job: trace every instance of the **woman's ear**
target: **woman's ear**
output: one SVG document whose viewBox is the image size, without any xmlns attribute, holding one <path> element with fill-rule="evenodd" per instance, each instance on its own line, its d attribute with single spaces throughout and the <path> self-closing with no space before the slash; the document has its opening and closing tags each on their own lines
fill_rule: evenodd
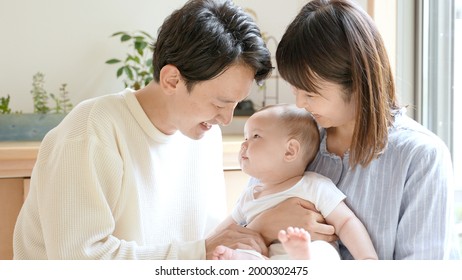
<svg viewBox="0 0 462 280">
<path fill-rule="evenodd" d="M 176 90 L 181 79 L 181 75 L 180 72 L 176 66 L 170 64 L 166 64 L 168 65 L 163 66 L 161 70 L 160 69 L 159 83 L 164 92 L 168 94 L 173 94 Z"/>
<path fill-rule="evenodd" d="M 291 162 L 294 161 L 298 157 L 300 149 L 300 143 L 298 140 L 294 139 L 290 139 L 287 143 L 286 148 L 286 152 L 284 158 L 287 162 Z"/>
</svg>

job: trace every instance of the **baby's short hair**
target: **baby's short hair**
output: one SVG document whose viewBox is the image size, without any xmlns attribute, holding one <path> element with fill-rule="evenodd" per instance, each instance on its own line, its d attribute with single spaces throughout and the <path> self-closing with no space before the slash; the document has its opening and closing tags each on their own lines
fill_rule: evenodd
<svg viewBox="0 0 462 280">
<path fill-rule="evenodd" d="M 269 105 L 259 110 L 259 111 L 268 110 L 274 110 L 277 114 L 282 125 L 281 129 L 285 128 L 289 137 L 297 140 L 300 142 L 305 158 L 307 165 L 314 159 L 319 149 L 320 139 L 319 129 L 316 122 L 310 113 L 304 109 L 296 107 L 295 105 L 289 104 L 277 104 L 275 105 Z"/>
</svg>

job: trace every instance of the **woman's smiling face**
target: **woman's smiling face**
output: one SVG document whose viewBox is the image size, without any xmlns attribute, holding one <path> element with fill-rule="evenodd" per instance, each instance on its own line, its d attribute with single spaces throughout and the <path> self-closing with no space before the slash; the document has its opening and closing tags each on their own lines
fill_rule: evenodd
<svg viewBox="0 0 462 280">
<path fill-rule="evenodd" d="M 342 86 L 335 83 L 324 81 L 320 81 L 317 85 L 319 89 L 317 93 L 312 93 L 298 88 L 292 87 L 294 94 L 296 97 L 296 105 L 300 108 L 304 108 L 311 113 L 321 127 L 327 128 L 332 127 L 339 127 L 355 121 L 355 106 L 353 101 L 346 101 L 344 90 Z"/>
</svg>

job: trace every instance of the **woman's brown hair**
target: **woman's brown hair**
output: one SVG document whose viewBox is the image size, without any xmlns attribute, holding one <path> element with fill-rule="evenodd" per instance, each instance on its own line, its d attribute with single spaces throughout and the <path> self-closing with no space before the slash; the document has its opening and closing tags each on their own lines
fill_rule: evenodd
<svg viewBox="0 0 462 280">
<path fill-rule="evenodd" d="M 346 102 L 355 102 L 356 112 L 356 122 L 350 152 L 350 165 L 354 167 L 358 164 L 366 166 L 381 154 L 387 144 L 388 136 L 388 130 L 393 118 L 393 110 L 398 109 L 393 76 L 383 41 L 373 21 L 362 9 L 352 2 L 344 0 L 314 0 L 307 3 L 288 27 L 278 47 L 276 54 L 277 64 L 280 75 L 294 87 L 313 93 L 318 93 L 317 83 L 320 79 L 342 85 L 344 89 L 344 98 Z"/>
</svg>

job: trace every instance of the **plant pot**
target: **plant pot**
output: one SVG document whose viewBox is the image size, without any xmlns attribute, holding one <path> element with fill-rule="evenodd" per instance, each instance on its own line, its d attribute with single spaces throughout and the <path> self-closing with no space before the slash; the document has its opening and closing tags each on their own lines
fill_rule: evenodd
<svg viewBox="0 0 462 280">
<path fill-rule="evenodd" d="M 41 141 L 50 130 L 59 124 L 66 115 L 67 114 L 7 114 L 3 115 L 0 115 L 0 141 Z"/>
</svg>

